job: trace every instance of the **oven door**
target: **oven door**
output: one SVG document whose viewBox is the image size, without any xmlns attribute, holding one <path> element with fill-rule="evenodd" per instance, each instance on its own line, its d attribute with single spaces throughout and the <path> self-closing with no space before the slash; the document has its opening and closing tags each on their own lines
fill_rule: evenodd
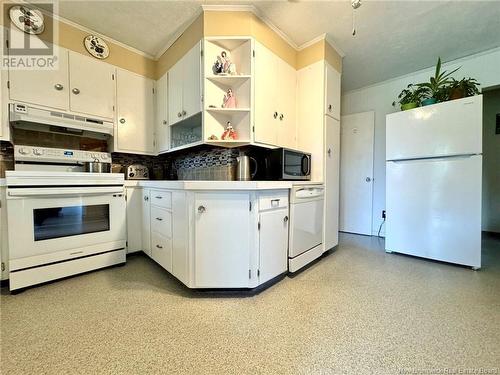
<svg viewBox="0 0 500 375">
<path fill-rule="evenodd" d="M 125 247 L 126 234 L 125 229 L 125 196 L 122 187 L 46 188 L 38 188 L 9 188 L 7 194 L 7 211 L 9 223 L 9 249 L 11 270 L 80 257 L 118 249 Z"/>
<path fill-rule="evenodd" d="M 311 164 L 311 157 L 309 154 L 286 149 L 283 149 L 283 179 L 294 180 L 310 180 Z"/>
</svg>

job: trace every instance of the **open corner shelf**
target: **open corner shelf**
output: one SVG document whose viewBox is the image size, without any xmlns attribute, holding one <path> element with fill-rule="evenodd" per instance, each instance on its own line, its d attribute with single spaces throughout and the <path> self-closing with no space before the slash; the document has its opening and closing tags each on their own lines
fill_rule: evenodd
<svg viewBox="0 0 500 375">
<path fill-rule="evenodd" d="M 251 75 L 210 75 L 206 77 L 210 81 L 214 82 L 228 86 L 238 86 L 240 85 L 251 78 Z"/>
</svg>

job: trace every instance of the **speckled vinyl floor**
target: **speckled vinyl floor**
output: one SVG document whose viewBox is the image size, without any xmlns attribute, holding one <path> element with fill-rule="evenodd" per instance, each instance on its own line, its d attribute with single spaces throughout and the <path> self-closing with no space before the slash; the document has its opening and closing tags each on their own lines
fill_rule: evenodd
<svg viewBox="0 0 500 375">
<path fill-rule="evenodd" d="M 383 252 L 382 239 L 342 234 L 339 249 L 294 278 L 287 278 L 256 296 L 245 298 L 205 298 L 189 292 L 149 259 L 141 256 L 131 257 L 126 266 L 104 270 L 30 289 L 13 297 L 3 287 L 1 298 L 1 374 L 97 374 L 101 373 L 142 374 L 150 373 L 189 374 L 359 374 L 444 373 L 445 369 L 484 369 L 499 373 L 500 361 L 500 239 L 484 238 L 484 268 L 480 271 Z"/>
</svg>

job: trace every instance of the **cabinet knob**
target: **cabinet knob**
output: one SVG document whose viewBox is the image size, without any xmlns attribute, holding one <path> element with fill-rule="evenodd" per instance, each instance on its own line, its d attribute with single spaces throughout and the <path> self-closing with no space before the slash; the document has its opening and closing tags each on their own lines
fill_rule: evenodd
<svg viewBox="0 0 500 375">
<path fill-rule="evenodd" d="M 283 113 L 282 115 L 281 113 L 279 117 L 280 121 L 283 121 L 284 117 Z"/>
<path fill-rule="evenodd" d="M 156 217 L 157 222 L 158 221 L 162 221 L 163 219 L 159 217 Z"/>
<path fill-rule="evenodd" d="M 278 112 L 274 112 L 273 116 L 275 120 L 278 116 Z"/>
<path fill-rule="evenodd" d="M 162 125 L 167 125 L 167 121 L 165 120 L 164 119 L 162 123 L 164 124 Z"/>
<path fill-rule="evenodd" d="M 63 88 L 63 85 L 58 83 L 59 84 L 55 84 L 54 87 L 57 91 L 59 91 L 63 90 L 64 86 Z"/>
<path fill-rule="evenodd" d="M 287 223 L 289 219 L 288 216 L 285 216 L 284 218 L 284 222 Z"/>
<path fill-rule="evenodd" d="M 180 112 L 179 111 L 177 115 L 179 118 L 182 117 L 182 113 Z"/>
<path fill-rule="evenodd" d="M 148 195 L 147 197 L 146 195 L 144 198 L 144 201 L 148 201 L 149 199 Z"/>
<path fill-rule="evenodd" d="M 366 177 L 365 181 L 366 179 L 366 182 L 370 182 L 371 180 L 371 178 L 370 177 Z"/>
<path fill-rule="evenodd" d="M 206 210 L 207 209 L 203 206 L 199 206 L 198 209 L 198 213 L 200 213 L 200 214 L 205 212 Z"/>
<path fill-rule="evenodd" d="M 183 117 L 184 116 L 188 113 L 184 110 L 182 112 Z"/>
<path fill-rule="evenodd" d="M 162 249 L 164 247 L 162 246 L 157 244 L 156 246 L 158 249 Z"/>
<path fill-rule="evenodd" d="M 122 124 L 123 124 L 127 121 L 123 118 L 120 118 L 119 122 Z"/>
<path fill-rule="evenodd" d="M 78 95 L 80 92 L 81 91 L 77 88 L 73 88 L 72 90 L 73 94 Z"/>
<path fill-rule="evenodd" d="M 332 151 L 330 147 L 328 150 L 328 156 L 331 157 L 331 151 Z"/>
</svg>

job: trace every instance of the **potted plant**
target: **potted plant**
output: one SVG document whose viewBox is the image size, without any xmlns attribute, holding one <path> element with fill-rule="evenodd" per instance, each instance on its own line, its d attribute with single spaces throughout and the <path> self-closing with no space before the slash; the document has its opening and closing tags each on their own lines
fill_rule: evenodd
<svg viewBox="0 0 500 375">
<path fill-rule="evenodd" d="M 451 82 L 450 75 L 457 71 L 460 67 L 450 72 L 449 73 L 445 71 L 441 72 L 441 60 L 442 59 L 438 58 L 434 77 L 430 77 L 429 82 L 420 83 L 416 85 L 425 91 L 425 99 L 421 101 L 423 106 L 427 105 L 434 104 L 439 101 L 443 101 L 447 100 L 447 92 L 446 88 Z"/>
<path fill-rule="evenodd" d="M 402 90 L 398 97 L 397 103 L 399 103 L 402 111 L 408 110 L 419 106 L 423 97 L 425 90 L 413 84 L 409 84 L 406 88 Z M 396 107 L 396 100 L 391 104 Z"/>
<path fill-rule="evenodd" d="M 470 78 L 462 78 L 459 82 L 452 77 L 451 82 L 448 88 L 448 92 L 449 92 L 448 96 L 450 100 L 458 99 L 462 98 L 476 95 L 480 94 L 478 87 L 481 83 L 478 83 L 476 79 L 468 77 Z"/>
</svg>

